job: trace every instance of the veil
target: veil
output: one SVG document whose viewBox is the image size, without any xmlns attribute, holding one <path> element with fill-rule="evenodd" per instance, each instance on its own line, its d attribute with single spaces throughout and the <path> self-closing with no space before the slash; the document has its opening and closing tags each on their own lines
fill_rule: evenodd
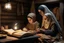
<svg viewBox="0 0 64 43">
<path fill-rule="evenodd" d="M 39 5 L 45 9 L 45 13 L 50 13 L 50 14 L 58 27 L 58 30 L 61 35 L 62 33 L 62 29 L 57 20 L 54 14 L 50 11 L 46 5 Z"/>
</svg>

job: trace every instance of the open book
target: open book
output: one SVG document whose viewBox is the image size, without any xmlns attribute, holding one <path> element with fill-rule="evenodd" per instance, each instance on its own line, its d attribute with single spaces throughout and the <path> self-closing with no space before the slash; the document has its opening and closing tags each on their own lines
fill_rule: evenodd
<svg viewBox="0 0 64 43">
<path fill-rule="evenodd" d="M 34 35 L 29 32 L 27 32 L 20 30 L 15 30 L 11 29 L 7 29 L 3 31 L 7 32 L 7 34 L 13 36 L 18 37 L 22 37 Z"/>
</svg>

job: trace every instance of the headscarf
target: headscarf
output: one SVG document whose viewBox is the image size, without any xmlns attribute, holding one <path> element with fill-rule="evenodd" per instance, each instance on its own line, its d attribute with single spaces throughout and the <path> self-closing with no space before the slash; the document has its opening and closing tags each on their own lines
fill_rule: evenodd
<svg viewBox="0 0 64 43">
<path fill-rule="evenodd" d="M 28 18 L 32 18 L 35 23 L 36 17 L 35 13 L 29 13 L 27 17 Z"/>
</svg>

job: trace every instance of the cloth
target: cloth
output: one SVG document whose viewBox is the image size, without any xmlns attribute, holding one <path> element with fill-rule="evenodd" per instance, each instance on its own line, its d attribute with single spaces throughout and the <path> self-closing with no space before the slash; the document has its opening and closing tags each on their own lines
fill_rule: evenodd
<svg viewBox="0 0 64 43">
<path fill-rule="evenodd" d="M 42 29 L 41 32 L 41 33 L 52 36 L 56 36 L 57 35 L 59 31 L 58 32 L 58 28 L 55 23 L 52 25 L 51 26 L 49 29 L 43 31 Z"/>
<path fill-rule="evenodd" d="M 39 28 L 39 23 L 36 21 L 35 23 L 31 24 L 28 23 L 26 27 L 28 30 L 37 30 L 35 29 Z"/>
</svg>

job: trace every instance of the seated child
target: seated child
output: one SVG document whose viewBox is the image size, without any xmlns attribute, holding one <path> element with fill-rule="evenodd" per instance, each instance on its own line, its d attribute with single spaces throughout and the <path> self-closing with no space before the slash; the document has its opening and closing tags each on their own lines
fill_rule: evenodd
<svg viewBox="0 0 64 43">
<path fill-rule="evenodd" d="M 33 13 L 29 13 L 27 17 L 28 23 L 26 26 L 26 27 L 23 28 L 23 31 L 35 32 L 38 31 L 39 27 L 39 24 L 36 20 L 36 15 Z"/>
</svg>

